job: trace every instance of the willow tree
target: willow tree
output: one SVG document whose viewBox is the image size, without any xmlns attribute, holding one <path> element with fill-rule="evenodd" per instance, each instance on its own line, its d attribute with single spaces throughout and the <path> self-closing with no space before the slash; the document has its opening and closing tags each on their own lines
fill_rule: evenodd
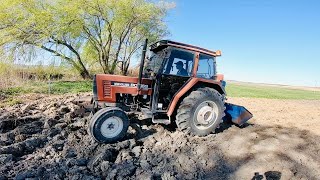
<svg viewBox="0 0 320 180">
<path fill-rule="evenodd" d="M 144 38 L 148 38 L 152 41 L 156 41 L 167 33 L 166 27 L 164 23 L 164 18 L 169 7 L 162 3 L 157 3 L 145 0 L 58 0 L 54 1 L 50 0 L 4 0 L 0 6 L 0 46 L 13 52 L 25 52 L 33 50 L 36 48 L 47 51 L 53 55 L 57 56 L 74 67 L 81 75 L 84 79 L 90 77 L 90 73 L 94 68 L 105 73 L 115 73 L 118 68 L 122 74 L 126 74 L 132 57 L 142 45 Z"/>
</svg>

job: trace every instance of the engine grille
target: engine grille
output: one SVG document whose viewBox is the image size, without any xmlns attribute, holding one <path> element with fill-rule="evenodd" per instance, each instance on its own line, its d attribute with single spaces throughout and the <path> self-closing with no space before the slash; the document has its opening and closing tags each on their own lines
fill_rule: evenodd
<svg viewBox="0 0 320 180">
<path fill-rule="evenodd" d="M 103 81 L 103 91 L 104 97 L 109 98 L 111 97 L 111 82 L 109 81 L 105 81 L 107 80 Z"/>
</svg>

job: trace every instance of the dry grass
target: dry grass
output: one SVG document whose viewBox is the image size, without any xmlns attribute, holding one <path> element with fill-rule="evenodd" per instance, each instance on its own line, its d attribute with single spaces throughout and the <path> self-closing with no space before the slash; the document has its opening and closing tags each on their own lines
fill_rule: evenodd
<svg viewBox="0 0 320 180">
<path fill-rule="evenodd" d="M 77 72 L 75 72 L 70 68 L 58 66 L 44 66 L 40 65 L 34 66 L 26 66 L 18 65 L 10 63 L 2 62 L 0 60 L 0 89 L 7 89 L 13 87 L 19 87 L 23 86 L 27 83 L 38 82 L 46 82 L 56 80 L 60 80 L 77 81 L 81 79 Z"/>
</svg>

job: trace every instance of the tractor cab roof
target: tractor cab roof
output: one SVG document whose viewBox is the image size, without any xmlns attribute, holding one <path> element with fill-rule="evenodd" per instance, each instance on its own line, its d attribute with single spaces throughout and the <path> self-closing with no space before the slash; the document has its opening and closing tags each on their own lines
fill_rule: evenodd
<svg viewBox="0 0 320 180">
<path fill-rule="evenodd" d="M 195 46 L 182 43 L 178 42 L 176 42 L 168 40 L 161 40 L 155 43 L 150 46 L 150 50 L 155 52 L 158 51 L 159 51 L 169 46 L 179 48 L 188 50 L 202 53 L 214 56 L 221 56 L 221 52 L 220 50 L 216 51 L 212 51 L 202 48 Z"/>
</svg>

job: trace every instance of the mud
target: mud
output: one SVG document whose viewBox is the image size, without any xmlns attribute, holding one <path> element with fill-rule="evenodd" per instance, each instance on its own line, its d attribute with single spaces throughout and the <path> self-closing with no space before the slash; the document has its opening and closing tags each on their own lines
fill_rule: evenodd
<svg viewBox="0 0 320 180">
<path fill-rule="evenodd" d="M 87 131 L 88 118 L 89 114 L 83 112 L 81 107 L 72 101 L 80 96 L 53 96 L 52 97 L 34 96 L 25 98 L 25 103 L 0 109 L 0 179 L 24 179 L 29 178 L 46 179 L 174 179 L 317 179 L 320 175 L 320 139 L 314 128 L 310 131 L 304 122 L 309 123 L 312 116 L 314 126 L 320 126 L 320 116 L 312 114 L 303 117 L 305 111 L 288 111 L 289 115 L 283 116 L 284 124 L 273 119 L 276 115 L 281 116 L 281 111 L 271 111 L 276 107 L 285 110 L 289 107 L 303 109 L 308 109 L 310 103 L 320 104 L 318 101 L 305 102 L 273 100 L 236 98 L 228 101 L 246 105 L 255 115 L 251 121 L 242 128 L 228 123 L 224 124 L 212 134 L 206 137 L 193 137 L 175 130 L 175 126 L 154 125 L 147 121 L 139 121 L 133 117 L 129 132 L 123 141 L 113 144 L 99 144 L 92 140 Z M 287 125 L 288 121 L 300 123 Z M 320 112 L 316 109 L 315 114 Z"/>
</svg>

